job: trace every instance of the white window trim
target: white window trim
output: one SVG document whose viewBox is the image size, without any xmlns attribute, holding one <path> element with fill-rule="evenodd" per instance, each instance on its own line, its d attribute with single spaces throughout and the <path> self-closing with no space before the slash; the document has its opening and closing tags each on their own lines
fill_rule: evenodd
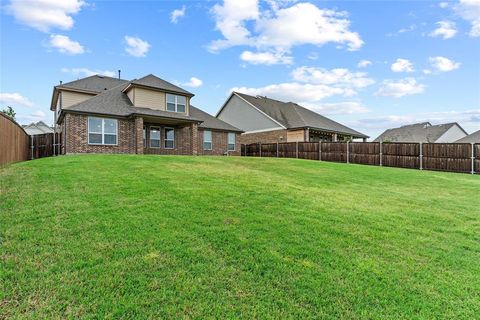
<svg viewBox="0 0 480 320">
<path fill-rule="evenodd" d="M 87 135 L 88 145 L 92 145 L 113 146 L 118 146 L 118 134 L 119 136 L 118 129 L 118 119 L 109 118 L 105 118 L 92 116 L 88 116 L 87 121 Z M 114 135 L 110 133 L 105 133 L 105 119 L 114 120 L 116 125 L 116 132 L 115 136 L 116 138 L 116 142 L 115 144 L 111 144 L 105 143 L 104 138 L 105 134 L 110 135 Z M 89 126 L 90 118 L 94 118 L 101 119 L 102 123 L 102 128 L 101 132 L 91 132 Z M 90 143 L 90 134 L 101 134 L 102 138 L 102 143 Z"/>
<path fill-rule="evenodd" d="M 168 93 L 166 94 L 165 95 L 165 110 L 169 112 L 182 113 L 187 113 L 187 104 L 188 98 L 185 96 L 173 94 Z M 174 96 L 175 97 L 175 101 L 174 106 L 175 104 L 175 109 L 174 111 L 168 110 L 168 95 Z M 184 112 L 180 112 L 178 111 L 178 107 L 179 103 L 178 102 L 178 97 L 181 96 L 185 98 L 185 110 Z M 184 104 L 179 104 L 182 105 Z"/>
<path fill-rule="evenodd" d="M 236 138 L 237 138 L 235 133 L 230 132 L 228 133 L 227 134 L 227 151 L 236 151 L 236 142 L 237 144 Z M 229 149 L 230 142 L 229 141 L 229 137 L 232 133 L 234 137 L 233 149 Z"/>
<path fill-rule="evenodd" d="M 175 149 L 175 138 L 176 134 L 175 132 L 175 128 L 171 127 L 164 127 L 164 137 L 163 141 L 164 143 L 163 145 L 164 149 Z M 167 137 L 166 130 L 169 129 L 173 130 L 173 134 L 174 134 L 173 140 L 167 139 Z M 166 141 L 171 141 L 173 142 L 173 146 L 171 147 L 166 147 L 165 144 Z"/>
<path fill-rule="evenodd" d="M 149 143 L 148 144 L 149 148 L 152 148 L 157 149 L 161 148 L 161 140 L 162 142 L 161 135 L 161 127 L 153 126 L 149 126 L 149 131 L 148 129 L 149 135 L 149 140 L 148 138 Z M 151 130 L 154 129 L 158 131 L 159 133 L 159 138 L 157 139 L 152 139 L 151 136 Z M 158 147 L 154 146 L 152 146 L 151 141 L 153 140 L 158 140 L 159 142 L 159 143 Z"/>
<path fill-rule="evenodd" d="M 203 139 L 203 150 L 205 150 L 209 151 L 213 150 L 213 134 L 211 130 L 204 130 Z M 210 132 L 210 141 L 206 141 L 205 138 L 205 132 Z M 210 143 L 210 148 L 205 148 L 205 143 Z"/>
</svg>

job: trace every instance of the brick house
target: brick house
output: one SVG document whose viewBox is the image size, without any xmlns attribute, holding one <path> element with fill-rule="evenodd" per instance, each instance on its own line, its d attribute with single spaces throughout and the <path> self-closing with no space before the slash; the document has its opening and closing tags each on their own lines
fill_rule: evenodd
<svg viewBox="0 0 480 320">
<path fill-rule="evenodd" d="M 261 96 L 256 97 L 241 93 L 233 92 L 218 112 L 216 117 L 233 125 L 244 131 L 240 136 L 241 144 L 260 143 L 292 142 L 347 141 L 357 139 L 367 140 L 368 136 L 292 102 L 284 102 Z"/>
<path fill-rule="evenodd" d="M 62 154 L 90 153 L 168 154 L 183 155 L 238 155 L 240 151 L 239 135 L 241 130 L 214 117 L 190 104 L 193 94 L 153 75 L 130 81 L 103 76 L 95 75 L 53 87 L 51 110 L 55 112 L 55 130 L 62 133 Z"/>
</svg>

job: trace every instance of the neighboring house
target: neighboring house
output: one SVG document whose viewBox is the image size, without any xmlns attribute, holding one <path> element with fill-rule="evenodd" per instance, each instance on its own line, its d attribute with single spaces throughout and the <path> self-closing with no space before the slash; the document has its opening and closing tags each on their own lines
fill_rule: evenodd
<svg viewBox="0 0 480 320">
<path fill-rule="evenodd" d="M 463 128 L 457 123 L 451 123 L 435 125 L 432 125 L 428 122 L 407 125 L 397 128 L 388 129 L 373 141 L 376 142 L 399 142 L 432 143 L 452 143 L 463 137 L 467 136 L 467 134 Z"/>
<path fill-rule="evenodd" d="M 24 125 L 22 126 L 29 136 L 30 135 L 38 135 L 52 133 L 54 132 L 54 129 L 45 124 L 43 121 L 40 121 L 36 123 L 32 123 L 28 125 Z"/>
<path fill-rule="evenodd" d="M 103 76 L 95 75 L 53 87 L 51 110 L 55 112 L 56 132 L 62 132 L 62 152 L 67 154 L 76 153 L 104 153 L 171 154 L 190 155 L 205 154 L 218 155 L 229 154 L 236 155 L 240 154 L 239 135 L 242 131 L 192 106 L 190 101 L 194 94 L 152 75 L 130 81 Z"/>
<path fill-rule="evenodd" d="M 477 131 L 456 141 L 454 142 L 459 143 L 480 143 L 480 130 Z"/>
<path fill-rule="evenodd" d="M 252 96 L 236 92 L 233 92 L 226 101 L 217 114 L 216 117 L 237 127 L 244 131 L 240 138 L 242 143 L 248 144 L 255 143 L 294 142 L 341 141 L 347 141 L 360 138 L 364 141 L 368 138 L 368 136 L 318 114 L 295 103 L 289 102 L 284 102 L 260 96 Z"/>
</svg>

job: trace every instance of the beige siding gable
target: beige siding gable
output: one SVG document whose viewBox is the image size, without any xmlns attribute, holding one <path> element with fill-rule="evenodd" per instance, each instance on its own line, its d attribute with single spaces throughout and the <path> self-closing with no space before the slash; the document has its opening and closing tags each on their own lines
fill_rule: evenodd
<svg viewBox="0 0 480 320">
<path fill-rule="evenodd" d="M 67 108 L 71 106 L 89 99 L 94 96 L 93 94 L 89 94 L 76 92 L 66 91 L 61 91 L 60 96 L 59 94 L 59 99 L 61 99 L 61 108 Z"/>
<path fill-rule="evenodd" d="M 148 108 L 156 110 L 166 111 L 166 93 L 164 92 L 135 87 L 132 87 L 127 93 L 127 95 L 135 106 L 138 107 Z M 188 96 L 187 98 L 186 114 L 189 115 L 189 102 L 190 98 Z"/>
</svg>

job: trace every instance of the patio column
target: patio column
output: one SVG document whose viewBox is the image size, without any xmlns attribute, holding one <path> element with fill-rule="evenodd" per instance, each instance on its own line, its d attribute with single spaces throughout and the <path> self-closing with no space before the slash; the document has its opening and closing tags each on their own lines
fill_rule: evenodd
<svg viewBox="0 0 480 320">
<path fill-rule="evenodd" d="M 198 124 L 196 123 L 192 123 L 190 126 L 191 145 L 191 155 L 198 155 Z"/>
<path fill-rule="evenodd" d="M 337 142 L 338 140 L 337 133 L 333 133 L 333 142 Z"/>
<path fill-rule="evenodd" d="M 142 154 L 144 153 L 143 144 L 143 118 L 141 117 L 136 117 L 135 120 L 135 135 L 136 139 L 135 144 L 135 153 L 138 154 Z"/>
</svg>

